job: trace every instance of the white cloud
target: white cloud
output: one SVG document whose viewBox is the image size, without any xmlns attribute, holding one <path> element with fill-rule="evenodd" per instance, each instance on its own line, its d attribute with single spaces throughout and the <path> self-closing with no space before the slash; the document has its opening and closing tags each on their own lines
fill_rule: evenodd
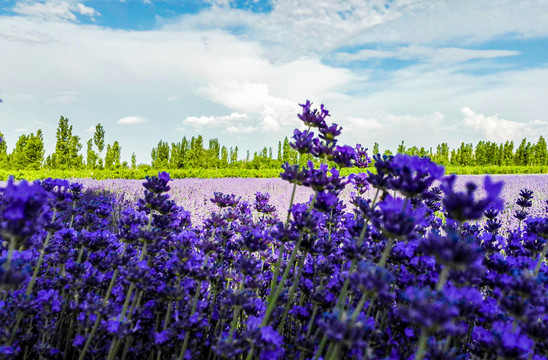
<svg viewBox="0 0 548 360">
<path fill-rule="evenodd" d="M 72 0 L 66 1 L 53 0 L 39 1 L 32 1 L 24 0 L 19 2 L 14 6 L 13 11 L 19 14 L 27 16 L 36 17 L 52 20 L 68 20 L 73 21 L 77 20 L 75 13 L 91 17 L 93 19 L 95 15 L 100 15 L 95 9 L 86 6 L 80 3 L 76 4 L 71 4 Z"/>
<path fill-rule="evenodd" d="M 40 17 L 48 19 L 65 20 L 76 20 L 76 16 L 71 12 L 71 6 L 66 2 L 32 2 L 26 1 L 24 2 L 20 2 L 15 5 L 13 11 L 22 15 L 33 16 Z"/>
<path fill-rule="evenodd" d="M 231 124 L 240 124 L 243 122 L 247 122 L 250 120 L 246 114 L 242 114 L 234 112 L 229 115 L 219 116 L 202 116 L 198 117 L 194 116 L 190 116 L 184 119 L 183 122 L 185 124 L 191 125 L 197 128 L 208 127 L 213 127 L 220 128 L 224 127 L 231 126 Z"/>
<path fill-rule="evenodd" d="M 75 11 L 81 14 L 82 15 L 86 15 L 90 17 L 92 19 L 94 19 L 94 17 L 99 15 L 101 14 L 94 9 L 86 6 L 81 3 L 78 3 L 76 7 Z"/>
<path fill-rule="evenodd" d="M 525 122 L 520 122 L 499 118 L 498 114 L 490 116 L 477 113 L 468 107 L 465 107 L 460 110 L 465 116 L 463 122 L 465 126 L 471 130 L 482 133 L 483 137 L 489 141 L 500 143 L 509 140 L 518 141 L 525 137 L 537 136 L 548 131 L 548 121 L 543 121 L 537 119 Z"/>
<path fill-rule="evenodd" d="M 367 44 L 433 44 L 438 45 L 448 41 L 455 41 L 465 44 L 477 44 L 492 38 L 507 36 L 524 38 L 548 36 L 548 3 L 544 1 L 527 2 L 500 0 L 480 2 L 476 0 L 467 0 L 443 2 L 438 0 L 397 0 L 388 2 L 381 0 L 352 0 L 342 1 L 320 0 L 279 0 L 274 2 L 272 11 L 268 13 L 253 13 L 226 7 L 215 7 L 197 14 L 182 16 L 179 23 L 170 22 L 171 28 L 194 29 L 246 29 L 246 37 L 265 44 L 264 54 L 270 61 L 283 62 L 306 55 L 325 56 L 337 48 L 357 46 Z M 382 54 L 368 53 L 369 56 Z"/>
<path fill-rule="evenodd" d="M 117 124 L 126 125 L 131 124 L 135 124 L 147 122 L 147 121 L 144 117 L 140 116 L 128 116 L 118 120 Z"/>
<path fill-rule="evenodd" d="M 17 128 L 12 130 L 14 131 L 12 132 L 21 133 L 25 133 L 30 131 L 29 129 L 25 128 Z"/>
<path fill-rule="evenodd" d="M 257 131 L 257 129 L 249 126 L 230 126 L 225 130 L 229 133 L 244 133 L 249 134 Z"/>
<path fill-rule="evenodd" d="M 502 57 L 520 55 L 519 51 L 497 50 L 481 50 L 452 47 L 444 47 L 438 48 L 410 45 L 411 46 L 402 47 L 392 50 L 379 50 L 363 49 L 353 53 L 348 53 L 342 52 L 335 55 L 335 60 L 345 63 L 355 61 L 359 61 L 375 59 L 383 59 L 388 58 L 406 60 L 420 60 L 437 63 L 453 63 L 462 62 L 474 59 L 486 59 Z"/>
<path fill-rule="evenodd" d="M 87 133 L 94 133 L 96 132 L 96 128 L 95 126 L 91 126 L 89 127 L 84 131 Z"/>
<path fill-rule="evenodd" d="M 174 101 L 178 99 L 179 97 L 175 95 L 173 96 L 171 96 L 166 99 L 166 101 Z"/>
</svg>

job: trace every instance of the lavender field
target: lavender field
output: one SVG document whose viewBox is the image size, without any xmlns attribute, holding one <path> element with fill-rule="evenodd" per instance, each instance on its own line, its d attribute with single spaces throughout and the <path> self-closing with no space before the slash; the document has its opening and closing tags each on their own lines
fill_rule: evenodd
<svg viewBox="0 0 548 360">
<path fill-rule="evenodd" d="M 225 194 L 234 194 L 243 200 L 252 203 L 255 199 L 254 194 L 258 192 L 271 194 L 270 203 L 277 208 L 277 214 L 280 218 L 287 213 L 292 188 L 291 184 L 279 178 L 269 179 L 237 178 L 223 179 L 175 179 L 170 184 L 170 196 L 177 204 L 193 214 L 194 223 L 201 223 L 212 211 L 217 211 L 217 207 L 209 199 L 213 197 L 214 192 L 221 192 Z M 532 207 L 529 211 L 531 215 L 536 217 L 544 214 L 545 208 L 545 202 L 548 198 L 548 175 L 491 175 L 495 181 L 505 181 L 501 197 L 505 200 L 505 208 L 500 217 L 505 229 L 517 225 L 517 220 L 512 216 L 517 208 L 516 202 L 522 189 L 532 190 L 534 195 Z M 109 180 L 73 179 L 89 189 L 102 189 L 112 192 L 122 198 L 134 203 L 142 194 L 142 180 Z M 478 185 L 478 196 L 483 196 L 482 187 L 484 176 L 480 175 L 459 175 L 455 186 L 459 191 L 463 191 L 467 182 L 473 182 Z M 308 201 L 313 192 L 309 187 L 299 187 L 295 194 L 295 202 L 300 203 Z M 349 184 L 343 191 L 340 197 L 348 207 L 354 190 Z M 373 198 L 376 190 L 371 188 L 363 197 Z M 352 208 L 347 208 L 348 212 Z"/>
</svg>

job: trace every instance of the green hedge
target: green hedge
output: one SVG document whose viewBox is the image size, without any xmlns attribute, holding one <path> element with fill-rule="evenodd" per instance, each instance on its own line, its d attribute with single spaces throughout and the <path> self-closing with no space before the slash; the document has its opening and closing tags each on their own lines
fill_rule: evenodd
<svg viewBox="0 0 548 360">
<path fill-rule="evenodd" d="M 116 170 L 99 170 L 101 171 L 82 170 L 0 170 L 0 180 L 7 180 L 10 175 L 17 180 L 25 179 L 30 180 L 52 178 L 65 178 L 70 179 L 87 178 L 91 178 L 99 180 L 106 179 L 143 179 L 147 176 L 157 175 L 160 170 L 140 170 L 118 169 Z M 227 178 L 231 177 L 250 178 L 273 178 L 278 177 L 282 169 L 262 169 L 258 170 L 254 169 L 169 169 L 165 170 L 170 174 L 171 178 Z"/>
<path fill-rule="evenodd" d="M 70 179 L 87 178 L 91 178 L 99 180 L 106 179 L 143 179 L 147 176 L 152 176 L 157 175 L 160 170 L 148 169 L 143 169 L 133 170 L 127 169 L 105 170 L 47 170 L 0 170 L 0 180 L 6 181 L 11 174 L 17 180 L 25 179 L 30 180 L 50 178 L 65 178 Z M 172 178 L 277 178 L 282 170 L 280 167 L 276 169 L 170 169 L 163 170 L 168 172 Z M 484 167 L 480 166 L 446 166 L 446 174 L 456 174 L 460 175 L 469 174 L 533 174 L 548 173 L 548 166 L 488 166 Z M 345 176 L 351 173 L 357 173 L 365 170 L 356 168 L 354 169 L 342 169 L 341 174 Z M 374 168 L 367 169 L 374 172 Z"/>
</svg>

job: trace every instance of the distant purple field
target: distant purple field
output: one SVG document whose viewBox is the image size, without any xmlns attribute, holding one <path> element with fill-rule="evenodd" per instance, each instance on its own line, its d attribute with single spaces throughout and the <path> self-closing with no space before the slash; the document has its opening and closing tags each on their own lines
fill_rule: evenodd
<svg viewBox="0 0 548 360">
<path fill-rule="evenodd" d="M 278 208 L 278 214 L 281 218 L 286 213 L 289 203 L 292 185 L 280 179 L 226 178 L 224 179 L 177 179 L 170 182 L 171 189 L 169 193 L 172 199 L 192 214 L 194 224 L 200 223 L 207 215 L 216 210 L 216 206 L 209 201 L 214 192 L 232 193 L 253 204 L 255 192 L 269 193 L 271 197 L 270 203 Z M 504 212 L 500 218 L 505 226 L 517 223 L 512 215 L 516 209 L 515 201 L 518 197 L 519 191 L 526 188 L 534 191 L 533 207 L 529 211 L 531 216 L 541 216 L 544 212 L 545 202 L 548 197 L 548 175 L 496 175 L 492 177 L 494 181 L 504 181 L 503 196 L 506 202 Z M 94 189 L 101 188 L 111 191 L 132 202 L 143 194 L 142 180 L 102 180 L 80 179 L 79 181 L 87 188 Z M 481 190 L 485 176 L 471 175 L 462 175 L 457 178 L 456 187 L 462 190 L 467 182 L 473 181 Z M 295 202 L 306 202 L 312 193 L 310 189 L 301 186 L 296 189 Z M 353 189 L 348 185 L 343 193 L 342 198 L 345 202 L 349 201 Z M 374 189 L 366 195 L 374 197 Z M 483 195 L 480 190 L 479 194 Z"/>
</svg>

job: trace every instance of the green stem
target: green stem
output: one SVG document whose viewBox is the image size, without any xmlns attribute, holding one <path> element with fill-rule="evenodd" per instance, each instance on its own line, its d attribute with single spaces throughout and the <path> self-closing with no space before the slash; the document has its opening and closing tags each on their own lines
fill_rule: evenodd
<svg viewBox="0 0 548 360">
<path fill-rule="evenodd" d="M 285 305 L 283 315 L 278 327 L 279 334 L 283 329 L 284 324 L 288 314 L 292 301 L 295 292 L 299 282 L 302 271 L 304 266 L 304 262 L 307 255 L 306 251 L 301 258 L 298 264 L 298 269 L 288 295 L 288 300 Z"/>
<path fill-rule="evenodd" d="M 442 289 L 447 280 L 449 273 L 450 268 L 446 265 L 445 264 L 439 276 L 439 278 L 438 282 L 436 286 L 436 290 L 439 291 Z"/>
<path fill-rule="evenodd" d="M 286 243 L 282 242 L 279 251 L 278 258 L 274 272 L 274 274 L 271 280 L 270 286 L 270 290 L 268 302 L 270 302 L 270 298 L 274 292 L 276 284 L 277 284 L 279 273 L 281 266 L 282 261 L 285 253 L 285 244 Z"/>
<path fill-rule="evenodd" d="M 421 334 L 419 340 L 418 347 L 416 355 L 415 360 L 421 360 L 424 358 L 426 351 L 426 347 L 429 336 L 429 331 L 424 328 L 421 330 Z"/>
<path fill-rule="evenodd" d="M 389 256 L 391 252 L 394 241 L 394 238 L 390 237 L 384 249 L 380 260 L 378 266 L 382 268 L 383 267 L 385 266 Z"/>
<path fill-rule="evenodd" d="M 78 359 L 83 360 L 94 336 L 99 325 L 101 316 L 100 314 L 96 314 L 97 318 L 89 335 L 87 339 L 84 347 Z"/>
<path fill-rule="evenodd" d="M 318 349 L 314 358 L 314 360 L 318 360 L 322 353 L 327 341 L 327 335 L 325 335 L 322 337 L 322 341 L 321 339 Z"/>
<path fill-rule="evenodd" d="M 366 301 L 368 296 L 365 294 L 363 294 L 361 298 L 351 316 L 351 322 L 354 322 L 357 318 L 363 307 Z M 371 305 L 373 304 L 370 304 L 369 308 L 371 308 Z"/>
<path fill-rule="evenodd" d="M 11 263 L 12 256 L 15 249 L 16 243 L 15 238 L 14 236 L 10 236 L 10 240 L 7 257 L 6 264 L 5 262 L 4 268 L 7 272 L 9 270 Z"/>
<path fill-rule="evenodd" d="M 537 276 L 538 276 L 539 271 L 548 249 L 548 240 L 545 239 L 546 242 L 545 243 L 536 266 L 535 269 L 534 275 Z"/>
<path fill-rule="evenodd" d="M 271 314 L 282 291 L 286 280 L 292 267 L 293 267 L 296 257 L 298 249 L 301 243 L 302 237 L 300 237 L 295 246 L 292 252 L 287 266 L 284 271 L 282 278 L 275 291 L 271 298 L 269 300 L 268 306 L 263 319 L 262 325 L 263 327 L 267 325 L 270 318 Z"/>
<path fill-rule="evenodd" d="M 190 331 L 187 331 L 185 335 L 185 336 L 182 348 L 178 359 L 181 360 L 184 358 L 190 337 Z M 199 281 L 197 290 L 194 297 L 190 316 L 193 316 L 196 310 L 197 304 L 198 299 L 201 291 L 201 281 Z M 207 261 L 207 257 L 206 255 L 206 259 Z"/>
<path fill-rule="evenodd" d="M 48 246 L 51 235 L 51 232 L 48 232 L 48 236 L 47 234 L 43 247 L 40 251 L 40 255 L 37 264 L 35 268 L 31 279 L 27 287 L 26 292 L 26 297 L 29 297 L 31 292 L 33 288 L 39 271 L 43 261 L 43 259 L 45 252 L 46 247 Z"/>
</svg>

